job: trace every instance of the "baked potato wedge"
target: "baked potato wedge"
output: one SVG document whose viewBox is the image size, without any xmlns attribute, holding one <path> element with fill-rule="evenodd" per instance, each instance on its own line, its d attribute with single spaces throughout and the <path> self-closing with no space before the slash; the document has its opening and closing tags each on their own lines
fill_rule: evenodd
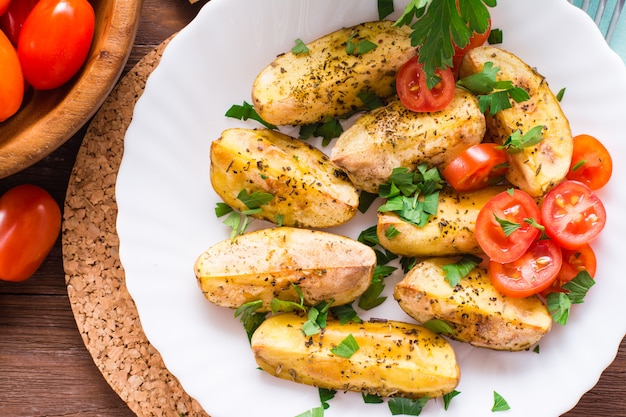
<svg viewBox="0 0 626 417">
<path fill-rule="evenodd" d="M 476 191 L 460 193 L 450 188 L 443 189 L 439 195 L 438 213 L 434 216 L 422 227 L 407 222 L 395 213 L 389 212 L 378 212 L 377 235 L 381 246 L 398 255 L 412 257 L 447 256 L 468 253 L 477 254 L 482 252 L 474 234 L 476 219 L 480 210 L 488 200 L 506 189 L 503 187 L 487 187 Z M 398 233 L 388 234 L 389 228 L 394 228 Z"/>
<path fill-rule="evenodd" d="M 465 149 L 482 141 L 486 130 L 484 116 L 479 109 L 477 99 L 465 90 L 457 89 L 453 100 L 444 110 L 430 113 L 417 113 L 409 110 L 397 99 L 358 118 L 352 126 L 344 131 L 337 140 L 331 152 L 331 160 L 346 171 L 357 188 L 376 194 L 380 185 L 389 179 L 394 168 L 404 167 L 414 171 L 419 164 L 426 162 L 431 166 L 442 165 L 456 156 Z"/>
<path fill-rule="evenodd" d="M 293 285 L 299 286 L 305 305 L 315 305 L 324 300 L 334 300 L 333 305 L 342 305 L 352 301 L 363 293 L 371 283 L 376 262 L 375 252 L 370 247 L 350 238 L 325 232 L 287 227 L 280 227 L 254 231 L 219 242 L 208 249 L 197 258 L 194 268 L 199 287 L 207 299 L 217 305 L 235 309 L 250 301 L 263 300 L 262 307 L 257 311 L 270 311 L 270 303 L 274 297 L 281 300 L 300 302 L 299 295 Z"/>
<path fill-rule="evenodd" d="M 352 27 L 340 29 L 307 44 L 308 52 L 297 54 L 291 52 L 283 53 L 257 75 L 252 88 L 252 101 L 256 111 L 264 120 L 275 125 L 300 125 L 321 121 L 325 118 L 343 116 L 365 105 L 358 96 L 361 91 L 374 93 L 381 97 L 391 96 L 395 91 L 395 76 L 398 69 L 416 53 L 410 42 L 409 34 L 410 30 L 407 26 L 395 27 L 392 21 L 376 21 L 363 23 Z M 355 45 L 365 41 L 372 42 L 377 48 L 362 54 L 356 52 L 348 53 L 347 43 Z"/>
<path fill-rule="evenodd" d="M 432 319 L 439 319 L 448 323 L 453 330 L 451 338 L 477 346 L 496 350 L 517 351 L 527 349 L 536 343 L 551 329 L 552 319 L 545 304 L 536 296 L 525 298 L 512 298 L 504 296 L 493 287 L 485 269 L 475 268 L 453 288 L 445 279 L 444 265 L 455 262 L 454 258 L 430 258 L 417 264 L 394 288 L 394 297 L 405 312 L 419 323 L 424 323 Z"/>
<path fill-rule="evenodd" d="M 224 130 L 220 138 L 212 143 L 211 148 L 210 178 L 213 188 L 226 204 L 240 211 L 249 208 L 238 196 L 241 191 L 270 193 L 274 197 L 267 203 L 260 206 L 261 211 L 250 216 L 287 226 L 322 228 L 337 226 L 345 223 L 357 213 L 359 198 L 358 192 L 345 173 L 338 167 L 320 150 L 304 142 L 273 130 L 263 129 L 258 130 L 238 128 Z M 283 223 L 278 222 L 279 215 Z"/>
<path fill-rule="evenodd" d="M 543 126 L 542 139 L 538 144 L 525 148 L 519 152 L 510 154 L 510 168 L 506 176 L 508 181 L 534 197 L 540 197 L 561 181 L 569 171 L 573 148 L 572 134 L 568 120 L 563 112 L 557 99 L 543 76 L 512 53 L 492 46 L 482 46 L 469 51 L 461 63 L 460 70 L 461 77 L 480 72 L 486 63 L 490 62 L 500 70 L 497 76 L 497 80 L 509 80 L 516 86 L 524 89 L 530 94 L 530 100 L 518 103 L 511 101 L 512 108 L 499 111 L 494 116 L 486 115 L 487 139 L 500 144 L 507 140 L 514 132 L 519 131 L 523 134 L 538 126 Z"/>
<path fill-rule="evenodd" d="M 268 373 L 277 377 L 326 389 L 358 391 L 381 396 L 427 397 L 437 397 L 452 391 L 458 385 L 460 374 L 454 350 L 446 339 L 421 326 L 394 321 L 384 321 L 340 324 L 337 320 L 329 319 L 321 333 L 311 336 L 305 336 L 301 329 L 306 319 L 293 314 L 280 314 L 267 319 L 260 325 L 251 338 L 251 345 L 257 364 Z M 336 355 L 330 350 L 341 344 L 351 334 L 357 342 L 358 350 L 348 358 Z"/>
</svg>

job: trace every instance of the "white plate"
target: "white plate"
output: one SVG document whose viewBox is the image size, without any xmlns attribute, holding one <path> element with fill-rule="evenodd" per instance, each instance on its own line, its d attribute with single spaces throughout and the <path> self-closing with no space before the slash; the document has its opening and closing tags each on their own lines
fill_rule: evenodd
<svg viewBox="0 0 626 417">
<path fill-rule="evenodd" d="M 230 233 L 213 212 L 218 199 L 209 182 L 209 145 L 224 129 L 236 126 L 258 126 L 254 121 L 240 122 L 223 116 L 230 105 L 250 101 L 250 88 L 255 75 L 279 53 L 289 50 L 297 37 L 309 41 L 338 28 L 377 18 L 376 0 L 210 0 L 194 21 L 171 41 L 137 105 L 125 139 L 125 150 L 117 181 L 118 223 L 121 259 L 125 269 L 128 288 L 137 305 L 143 328 L 171 371 L 212 416 L 252 415 L 293 416 L 319 405 L 317 389 L 274 378 L 258 370 L 250 352 L 246 334 L 231 310 L 218 308 L 204 299 L 197 286 L 192 267 L 197 255 Z M 563 106 L 574 133 L 592 133 L 604 141 L 616 160 L 612 183 L 600 192 L 608 211 L 608 226 L 594 246 L 599 259 L 596 284 L 583 305 L 575 306 L 568 325 L 556 328 L 540 342 L 540 354 L 531 352 L 509 353 L 478 349 L 455 343 L 462 374 L 458 395 L 446 413 L 440 400 L 429 402 L 421 415 L 447 417 L 490 414 L 495 390 L 512 406 L 507 416 L 556 416 L 573 407 L 615 357 L 617 348 L 626 331 L 626 285 L 620 260 L 626 224 L 621 207 L 626 206 L 626 165 L 619 160 L 626 152 L 622 123 L 626 106 L 626 72 L 623 62 L 608 47 L 590 19 L 563 0 L 501 0 L 492 13 L 494 27 L 504 29 L 504 46 L 544 73 L 554 91 L 566 88 Z M 390 416 L 387 405 L 366 405 L 356 393 L 338 393 L 325 416 Z M 381 307 L 363 315 L 409 320 L 390 297 Z M 372 213 L 355 219 L 350 226 L 335 230 L 352 236 L 373 223 Z M 400 276 L 388 277 L 388 291 Z M 402 10 L 405 3 L 396 2 L 396 10 Z M 268 226 L 256 221 L 256 227 Z"/>
</svg>

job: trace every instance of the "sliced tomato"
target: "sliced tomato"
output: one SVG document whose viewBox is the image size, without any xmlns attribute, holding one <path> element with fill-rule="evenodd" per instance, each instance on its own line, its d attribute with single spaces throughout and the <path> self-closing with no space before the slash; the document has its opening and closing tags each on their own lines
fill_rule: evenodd
<svg viewBox="0 0 626 417">
<path fill-rule="evenodd" d="M 455 81 L 451 70 L 448 68 L 444 70 L 437 69 L 435 73 L 441 78 L 440 82 L 432 89 L 428 88 L 425 74 L 423 69 L 423 65 L 418 62 L 418 57 L 413 57 L 402 66 L 398 72 L 396 80 L 396 88 L 398 95 L 404 106 L 413 111 L 418 112 L 435 112 L 443 109 L 452 101 L 455 91 Z"/>
<path fill-rule="evenodd" d="M 527 221 L 533 218 L 537 223 L 540 218 L 539 208 L 531 196 L 525 192 L 517 189 L 512 189 L 498 194 L 488 201 L 480 211 L 477 217 L 475 229 L 475 236 L 483 252 L 494 262 L 503 263 L 513 262 L 524 254 L 530 246 L 540 235 L 540 230 Z M 505 233 L 503 221 L 518 228 L 510 233 Z"/>
<path fill-rule="evenodd" d="M 476 190 L 484 187 L 504 176 L 508 169 L 508 159 L 507 152 L 496 145 L 492 143 L 481 143 L 468 148 L 450 162 L 443 171 L 442 174 L 446 181 L 456 190 L 461 192 Z"/>
<path fill-rule="evenodd" d="M 593 278 L 595 277 L 597 262 L 595 253 L 590 245 L 586 244 L 576 249 L 569 249 L 561 248 L 562 258 L 562 265 L 556 280 L 554 282 L 549 288 L 544 291 L 544 296 L 551 292 L 560 292 L 565 290 L 560 289 L 562 285 L 570 281 L 580 273 L 580 272 L 585 271 Z"/>
<path fill-rule="evenodd" d="M 541 217 L 546 233 L 563 247 L 569 249 L 576 249 L 590 242 L 598 236 L 606 224 L 606 210 L 600 198 L 586 185 L 578 181 L 564 180 L 546 195 L 541 206 Z"/>
<path fill-rule="evenodd" d="M 612 174 L 612 159 L 606 147 L 596 138 L 590 135 L 582 134 L 574 137 L 573 142 L 573 152 L 571 166 L 566 178 L 571 180 L 575 180 L 583 183 L 593 190 L 599 189 L 607 184 Z"/>
<path fill-rule="evenodd" d="M 512 297 L 527 297 L 542 292 L 551 286 L 557 277 L 562 265 L 562 252 L 556 243 L 548 239 L 536 240 L 520 258 L 510 263 L 489 262 L 489 275 L 493 285 L 502 294 Z"/>
</svg>

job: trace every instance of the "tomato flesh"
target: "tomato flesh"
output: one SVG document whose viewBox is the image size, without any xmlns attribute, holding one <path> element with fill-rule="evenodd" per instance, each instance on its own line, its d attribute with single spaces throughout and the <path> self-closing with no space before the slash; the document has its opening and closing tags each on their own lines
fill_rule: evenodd
<svg viewBox="0 0 626 417">
<path fill-rule="evenodd" d="M 61 227 L 61 211 L 55 200 L 43 189 L 35 185 L 25 184 L 13 188 L 6 192 L 0 199 L 0 279 L 13 282 L 23 281 L 34 274 L 49 253 L 56 241 Z"/>
<path fill-rule="evenodd" d="M 508 169 L 507 165 L 508 161 L 507 152 L 492 143 L 480 143 L 469 148 L 453 159 L 445 168 L 442 173 L 447 182 L 456 190 L 460 192 L 476 190 L 485 187 L 505 174 Z"/>
<path fill-rule="evenodd" d="M 451 70 L 448 68 L 444 70 L 437 69 L 435 73 L 441 78 L 440 82 L 432 89 L 428 89 L 426 77 L 423 69 L 423 65 L 418 62 L 418 57 L 413 57 L 402 66 L 398 72 L 396 80 L 396 87 L 399 98 L 406 108 L 415 112 L 433 112 L 442 110 L 452 101 L 455 91 L 455 81 Z"/>
<path fill-rule="evenodd" d="M 538 229 L 530 224 L 527 220 L 532 219 L 538 221 L 540 214 L 538 206 L 530 195 L 517 189 L 499 193 L 487 202 L 480 211 L 477 217 L 475 229 L 475 236 L 483 252 L 494 262 L 505 263 L 511 262 L 521 257 L 538 237 L 540 233 Z M 500 222 L 505 221 L 520 226 L 507 236 Z"/>
<path fill-rule="evenodd" d="M 18 42 L 18 53 L 25 79 L 36 89 L 45 90 L 59 87 L 73 77 L 83 65 L 90 49 L 95 27 L 95 16 L 93 8 L 87 0 L 40 0 L 35 6 L 24 22 Z"/>
<path fill-rule="evenodd" d="M 599 140 L 589 135 L 584 134 L 573 137 L 573 151 L 570 169 L 567 175 L 567 179 L 574 180 L 584 183 L 593 190 L 599 189 L 607 184 L 612 174 L 612 160 L 609 152 Z"/>
<path fill-rule="evenodd" d="M 551 240 L 546 239 L 535 241 L 523 255 L 515 261 L 508 263 L 489 262 L 489 276 L 495 288 L 503 294 L 512 297 L 527 297 L 542 292 L 551 286 L 557 277 L 562 265 L 562 256 L 560 248 Z"/>
<path fill-rule="evenodd" d="M 606 224 L 606 211 L 603 204 L 597 195 L 586 185 L 576 181 L 566 180 L 559 184 L 546 195 L 541 206 L 541 217 L 546 233 L 563 247 L 567 249 L 576 249 L 590 242 L 598 236 Z"/>
</svg>

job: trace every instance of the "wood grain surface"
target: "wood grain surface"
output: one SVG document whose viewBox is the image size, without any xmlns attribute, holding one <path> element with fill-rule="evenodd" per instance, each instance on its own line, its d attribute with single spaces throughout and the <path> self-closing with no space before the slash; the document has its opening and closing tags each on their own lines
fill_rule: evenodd
<svg viewBox="0 0 626 417">
<path fill-rule="evenodd" d="M 0 282 L 0 416 L 33 416 L 130 417 L 135 415 L 128 406 L 109 386 L 94 363 L 81 338 L 69 302 L 63 268 L 61 238 L 36 275 L 29 280 L 20 284 Z M 190 4 L 185 0 L 146 0 L 135 44 L 126 68 L 129 69 L 163 41 L 186 25 L 206 1 Z M 626 417 L 626 397 L 623 393 L 626 385 L 626 341 L 623 340 L 615 360 L 602 375 L 597 385 L 582 398 L 577 406 L 564 416 L 571 417 Z M 0 180 L 0 194 L 18 183 L 34 183 L 46 188 L 63 207 L 68 182 L 76 156 L 86 131 L 86 126 L 63 146 L 39 163 L 13 176 Z M 575 362 L 571 367 L 572 378 L 577 378 Z M 528 401 L 551 401 L 550 393 L 546 393 L 546 398 Z"/>
</svg>

